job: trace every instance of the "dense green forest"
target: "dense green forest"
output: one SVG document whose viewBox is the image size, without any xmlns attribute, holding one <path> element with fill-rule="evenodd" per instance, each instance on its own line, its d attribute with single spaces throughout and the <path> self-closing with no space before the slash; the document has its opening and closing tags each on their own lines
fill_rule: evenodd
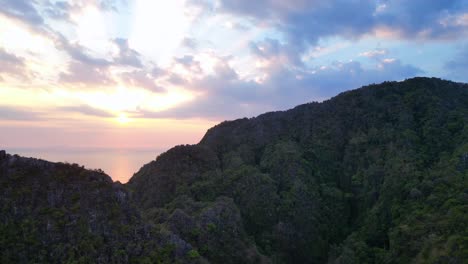
<svg viewBox="0 0 468 264">
<path fill-rule="evenodd" d="M 346 92 L 324 102 L 304 104 L 288 111 L 267 113 L 255 118 L 224 122 L 210 129 L 199 144 L 176 146 L 140 169 L 126 185 L 115 183 L 101 171 L 89 171 L 75 164 L 54 163 L 0 153 L 0 263 L 343 263 L 466 263 L 468 256 L 468 85 L 432 78 L 414 78 L 401 82 L 387 82 Z"/>
</svg>

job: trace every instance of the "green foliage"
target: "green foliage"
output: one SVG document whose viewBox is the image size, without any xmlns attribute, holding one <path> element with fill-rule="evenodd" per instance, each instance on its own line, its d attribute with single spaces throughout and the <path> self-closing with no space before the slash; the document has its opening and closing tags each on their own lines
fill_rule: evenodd
<svg viewBox="0 0 468 264">
<path fill-rule="evenodd" d="M 194 260 L 199 258 L 200 256 L 200 255 L 197 250 L 191 250 L 188 253 L 189 260 L 190 259 Z"/>
</svg>

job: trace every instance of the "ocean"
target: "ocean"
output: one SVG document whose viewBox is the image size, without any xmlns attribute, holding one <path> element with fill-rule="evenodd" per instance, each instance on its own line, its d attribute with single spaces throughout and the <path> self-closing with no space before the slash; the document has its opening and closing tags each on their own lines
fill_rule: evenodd
<svg viewBox="0 0 468 264">
<path fill-rule="evenodd" d="M 21 156 L 37 158 L 54 162 L 61 162 L 76 163 L 84 166 L 88 169 L 101 169 L 115 181 L 120 181 L 121 183 L 125 183 L 144 165 L 155 159 L 163 150 L 156 151 L 152 150 L 138 150 L 133 149 L 129 150 L 103 149 L 20 149 L 6 148 L 6 152 L 10 154 L 17 154 Z"/>
</svg>

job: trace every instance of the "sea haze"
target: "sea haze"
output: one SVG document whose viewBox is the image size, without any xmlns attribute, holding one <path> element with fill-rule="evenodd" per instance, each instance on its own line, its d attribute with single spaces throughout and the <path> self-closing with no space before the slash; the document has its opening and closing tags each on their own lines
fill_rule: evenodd
<svg viewBox="0 0 468 264">
<path fill-rule="evenodd" d="M 162 151 L 143 149 L 63 149 L 59 148 L 53 149 L 43 149 L 9 148 L 11 149 L 6 149 L 7 153 L 20 155 L 20 156 L 37 158 L 55 162 L 61 162 L 76 163 L 84 166 L 89 169 L 101 169 L 115 181 L 119 181 L 122 183 L 126 183 L 131 177 L 136 172 L 145 164 L 155 159 Z"/>
</svg>

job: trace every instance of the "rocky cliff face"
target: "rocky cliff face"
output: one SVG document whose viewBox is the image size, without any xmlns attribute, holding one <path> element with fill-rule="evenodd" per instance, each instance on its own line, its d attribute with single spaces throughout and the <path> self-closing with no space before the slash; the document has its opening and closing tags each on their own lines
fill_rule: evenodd
<svg viewBox="0 0 468 264">
<path fill-rule="evenodd" d="M 77 165 L 54 163 L 8 155 L 0 151 L 0 246 L 1 262 L 67 262 L 162 263 L 408 263 L 462 263 L 467 258 L 468 183 L 468 85 L 437 79 L 416 78 L 401 82 L 392 82 L 375 85 L 344 93 L 326 102 L 305 104 L 284 112 L 267 113 L 256 118 L 224 122 L 210 129 L 199 144 L 175 147 L 143 167 L 125 186 L 112 182 L 103 172 L 86 170 Z"/>
</svg>

